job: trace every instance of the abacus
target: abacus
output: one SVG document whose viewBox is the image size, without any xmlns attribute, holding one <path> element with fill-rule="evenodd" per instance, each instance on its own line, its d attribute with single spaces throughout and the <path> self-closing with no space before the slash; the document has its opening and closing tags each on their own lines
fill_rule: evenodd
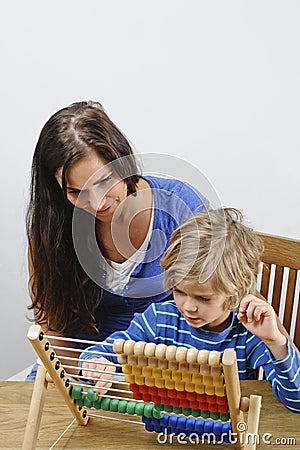
<svg viewBox="0 0 300 450">
<path fill-rule="evenodd" d="M 77 423 L 81 425 L 87 425 L 89 417 L 97 417 L 128 422 L 133 421 L 144 426 L 147 431 L 191 437 L 218 443 L 234 443 L 236 449 L 255 450 L 260 414 L 261 396 L 251 395 L 249 399 L 241 396 L 236 355 L 234 349 L 226 349 L 223 353 L 171 345 L 137 342 L 130 340 L 116 339 L 111 345 L 113 353 L 91 352 L 93 357 L 103 358 L 117 354 L 118 364 L 108 363 L 121 369 L 124 377 L 122 381 L 114 382 L 107 392 L 101 395 L 101 388 L 93 386 L 97 378 L 82 378 L 81 374 L 72 375 L 66 371 L 71 368 L 74 373 L 78 366 L 79 358 L 64 356 L 71 363 L 62 365 L 56 350 L 79 351 L 67 345 L 68 341 L 91 346 L 94 342 L 59 337 L 59 340 L 66 342 L 66 346 L 50 345 L 57 337 L 44 334 L 40 326 L 32 324 L 27 335 L 43 365 L 39 367 L 32 396 L 22 450 L 35 450 L 38 435 L 44 400 L 48 382 L 52 380 L 63 397 Z M 109 374 L 113 372 L 93 369 L 93 372 Z M 247 412 L 247 424 L 244 418 L 244 412 Z M 100 409 L 102 414 L 94 414 Z"/>
</svg>

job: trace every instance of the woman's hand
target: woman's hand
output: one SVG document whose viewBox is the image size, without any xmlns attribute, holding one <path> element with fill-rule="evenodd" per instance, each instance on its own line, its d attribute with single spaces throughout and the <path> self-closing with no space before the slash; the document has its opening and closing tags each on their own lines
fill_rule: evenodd
<svg viewBox="0 0 300 450">
<path fill-rule="evenodd" d="M 275 359 L 281 359 L 287 355 L 287 351 L 286 338 L 280 331 L 277 324 L 276 314 L 272 306 L 267 302 L 253 295 L 249 294 L 241 301 L 239 308 L 238 318 L 243 324 L 245 328 L 262 340 L 272 353 Z"/>
<path fill-rule="evenodd" d="M 99 396 L 104 395 L 111 386 L 113 378 L 114 378 L 114 374 L 116 370 L 116 366 L 114 365 L 104 358 L 91 358 L 82 363 L 82 376 L 87 379 L 91 379 L 94 383 L 97 388 L 99 388 L 95 390 L 99 391 Z"/>
</svg>

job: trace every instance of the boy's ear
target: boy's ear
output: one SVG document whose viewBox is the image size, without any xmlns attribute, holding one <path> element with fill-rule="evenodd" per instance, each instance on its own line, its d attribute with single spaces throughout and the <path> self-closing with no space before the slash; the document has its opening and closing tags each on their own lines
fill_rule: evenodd
<svg viewBox="0 0 300 450">
<path fill-rule="evenodd" d="M 233 311 L 237 308 L 239 304 L 239 300 L 237 295 L 236 294 L 228 297 L 227 296 L 226 302 L 226 306 L 227 310 L 232 311 Z"/>
</svg>

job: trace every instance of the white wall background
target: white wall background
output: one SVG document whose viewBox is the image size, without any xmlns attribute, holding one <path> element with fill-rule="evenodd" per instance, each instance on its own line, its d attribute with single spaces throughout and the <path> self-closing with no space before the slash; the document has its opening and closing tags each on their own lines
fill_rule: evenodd
<svg viewBox="0 0 300 450">
<path fill-rule="evenodd" d="M 137 152 L 162 152 L 185 159 L 204 173 L 213 185 L 223 205 L 241 208 L 250 223 L 257 229 L 266 232 L 300 238 L 299 146 L 300 142 L 300 2 L 296 0 L 86 0 L 53 0 L 49 2 L 38 0 L 1 0 L 0 32 L 1 52 L 1 196 L 1 253 L 0 378 L 6 378 L 31 363 L 35 357 L 26 339 L 28 325 L 26 307 L 29 302 L 27 290 L 25 220 L 32 155 L 39 131 L 48 117 L 58 109 L 74 101 L 89 99 L 101 101 L 108 113 L 133 143 Z"/>
</svg>

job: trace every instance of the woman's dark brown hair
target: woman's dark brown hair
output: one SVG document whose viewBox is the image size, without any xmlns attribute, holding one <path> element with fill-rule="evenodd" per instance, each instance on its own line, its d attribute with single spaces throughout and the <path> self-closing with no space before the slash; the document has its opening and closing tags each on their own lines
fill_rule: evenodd
<svg viewBox="0 0 300 450">
<path fill-rule="evenodd" d="M 31 194 L 27 215 L 27 230 L 29 245 L 29 257 L 32 269 L 30 284 L 32 295 L 32 303 L 28 308 L 34 310 L 36 323 L 44 324 L 51 330 L 65 334 L 91 330 L 95 327 L 94 312 L 101 298 L 101 288 L 88 275 L 83 269 L 77 258 L 72 237 L 72 219 L 74 207 L 67 199 L 65 189 L 67 172 L 70 167 L 93 151 L 108 162 L 115 161 L 114 168 L 127 184 L 128 194 L 134 194 L 139 177 L 135 159 L 130 145 L 126 138 L 105 113 L 100 103 L 83 101 L 71 105 L 56 112 L 43 127 L 36 146 L 32 164 Z M 89 256 L 89 266 L 94 265 L 93 271 L 100 270 L 97 260 L 91 252 Z M 58 169 L 62 169 L 62 189 L 55 177 Z M 83 233 L 81 245 L 88 247 L 88 236 Z M 83 211 L 87 220 L 96 220 Z"/>
</svg>

